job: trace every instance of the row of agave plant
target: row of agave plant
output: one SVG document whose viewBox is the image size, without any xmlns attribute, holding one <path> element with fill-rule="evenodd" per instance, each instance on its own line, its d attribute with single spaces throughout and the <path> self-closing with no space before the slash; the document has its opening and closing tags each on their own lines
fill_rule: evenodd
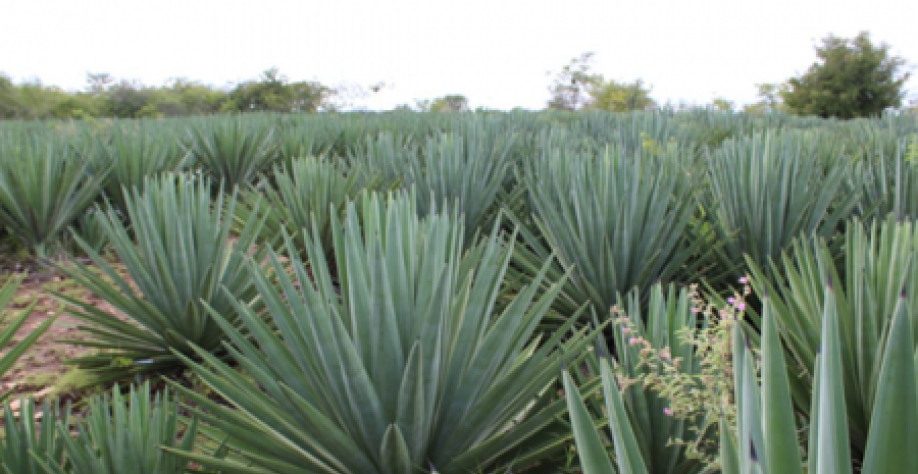
<svg viewBox="0 0 918 474">
<path fill-rule="evenodd" d="M 262 165 L 242 158 L 272 148 L 233 121 L 220 133 L 199 130 L 161 167 L 129 156 L 146 156 L 166 145 L 130 138 L 103 144 L 108 154 L 86 152 L 88 146 L 21 141 L 0 177 L 0 207 L 7 230 L 43 257 L 60 251 L 62 230 L 75 223 L 74 246 L 89 259 L 51 263 L 116 308 L 120 319 L 62 294 L 100 352 L 74 362 L 103 382 L 164 375 L 175 393 L 155 396 L 146 385 L 96 401 L 73 434 L 68 416 L 46 406 L 40 427 L 7 415 L 0 468 L 12 472 L 182 472 L 190 467 L 208 472 L 577 472 L 780 472 L 789 463 L 809 472 L 890 472 L 882 462 L 911 467 L 901 430 L 914 424 L 914 369 L 889 353 L 914 348 L 914 270 L 918 239 L 911 225 L 911 166 L 907 137 L 876 145 L 878 161 L 849 159 L 827 136 L 802 130 L 755 134 L 696 149 L 668 136 L 665 120 L 644 136 L 625 133 L 601 147 L 571 137 L 597 134 L 608 118 L 600 116 L 534 138 L 521 150 L 511 127 L 468 122 L 463 130 L 417 139 L 382 132 L 341 156 L 298 159 L 265 151 Z M 706 307 L 695 292 L 674 285 L 707 276 Z M 731 297 L 728 283 L 741 278 L 752 287 Z M 86 192 L 85 206 L 58 197 Z M 53 187 L 49 180 L 72 173 L 78 177 Z M 198 387 L 189 388 L 178 375 L 188 370 Z M 101 191 L 107 202 L 86 213 Z M 646 117 L 628 117 L 647 129 Z M 891 409 L 902 417 L 887 423 Z"/>
<path fill-rule="evenodd" d="M 565 265 L 576 265 L 598 289 L 580 288 L 598 306 L 608 306 L 613 295 L 635 287 L 646 289 L 653 281 L 696 281 L 702 278 L 722 290 L 720 282 L 742 273 L 743 255 L 751 255 L 759 265 L 776 258 L 801 234 L 832 239 L 847 218 L 895 215 L 900 219 L 918 214 L 918 144 L 914 119 L 894 118 L 845 125 L 800 119 L 784 123 L 774 117 L 762 123 L 714 115 L 643 113 L 627 115 L 512 115 L 458 120 L 380 118 L 363 128 L 375 133 L 359 136 L 349 118 L 333 129 L 306 122 L 322 133 L 306 130 L 298 122 L 277 124 L 259 117 L 158 123 L 117 123 L 103 130 L 73 126 L 56 133 L 25 125 L 0 130 L 0 223 L 7 238 L 41 259 L 80 250 L 72 242 L 70 227 L 100 251 L 107 243 L 100 217 L 109 207 L 126 216 L 125 197 L 150 177 L 179 171 L 207 176 L 225 191 L 241 190 L 240 219 L 245 220 L 259 202 L 270 204 L 263 238 L 273 238 L 281 226 L 296 234 L 317 214 L 322 226 L 361 190 L 415 189 L 421 214 L 432 211 L 432 203 L 449 203 L 465 217 L 468 241 L 488 230 L 503 212 L 506 225 L 517 226 L 536 260 L 556 252 Z M 609 253 L 615 265 L 601 269 L 590 267 L 597 251 Z M 724 129 L 730 138 L 713 140 Z M 396 132 L 390 122 L 407 128 Z"/>
<path fill-rule="evenodd" d="M 31 426 L 33 406 L 17 421 L 7 409 L 1 464 L 9 473 L 183 472 L 190 464 L 217 472 L 461 473 L 499 470 L 557 472 L 572 464 L 565 454 L 573 436 L 579 468 L 586 472 L 787 472 L 885 472 L 917 462 L 906 441 L 917 420 L 913 301 L 918 291 L 918 230 L 910 223 L 849 221 L 840 253 L 824 240 L 798 239 L 776 278 L 749 259 L 749 290 L 706 307 L 691 290 L 659 285 L 619 297 L 611 317 L 582 308 L 557 325 L 547 323 L 571 276 L 552 281 L 550 260 L 523 285 L 510 268 L 519 247 L 499 227 L 477 243 L 466 243 L 463 220 L 456 211 L 442 210 L 419 217 L 414 194 L 362 193 L 330 222 L 331 248 L 326 248 L 317 224 L 301 243 L 283 231 L 283 243 L 252 249 L 244 230 L 231 246 L 225 245 L 235 222 L 232 210 L 200 177 L 178 175 L 151 181 L 127 200 L 136 235 L 133 239 L 113 213 L 108 220 L 114 251 L 136 281 L 134 288 L 84 242 L 102 274 L 78 263 L 59 267 L 109 302 L 129 320 L 118 319 L 75 300 L 70 301 L 103 352 L 77 362 L 109 379 L 189 369 L 208 392 L 189 388 L 180 378 L 165 377 L 185 402 L 180 407 L 168 393 L 152 395 L 148 386 L 94 401 L 74 436 L 67 416 L 46 405 L 39 426 Z M 715 442 L 718 451 L 708 459 L 698 453 L 705 442 Z M 745 301 L 760 296 L 761 314 Z"/>
</svg>

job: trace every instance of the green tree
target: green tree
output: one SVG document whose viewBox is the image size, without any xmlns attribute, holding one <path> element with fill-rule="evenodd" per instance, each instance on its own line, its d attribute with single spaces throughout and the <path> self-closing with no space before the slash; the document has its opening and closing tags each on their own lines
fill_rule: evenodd
<svg viewBox="0 0 918 474">
<path fill-rule="evenodd" d="M 591 71 L 594 52 L 586 52 L 571 60 L 555 77 L 554 82 L 549 88 L 551 97 L 547 104 L 549 109 L 573 111 L 583 108 L 587 104 L 589 95 L 586 90 L 601 77 Z"/>
<path fill-rule="evenodd" d="M 759 114 L 780 111 L 787 112 L 787 106 L 783 100 L 783 95 L 789 91 L 789 87 L 787 83 L 762 83 L 757 85 L 759 101 L 745 106 L 743 110 L 747 113 Z"/>
<path fill-rule="evenodd" d="M 656 103 L 650 96 L 651 88 L 645 88 L 642 80 L 638 79 L 631 83 L 622 83 L 611 80 L 606 80 L 601 76 L 597 76 L 592 84 L 588 86 L 587 91 L 589 98 L 585 108 L 590 109 L 620 112 L 636 110 L 644 110 L 655 107 Z"/>
<path fill-rule="evenodd" d="M 556 76 L 554 82 L 549 88 L 551 95 L 548 105 L 548 109 L 567 110 L 591 109 L 613 111 L 641 110 L 653 107 L 657 104 L 650 96 L 651 89 L 646 87 L 642 80 L 638 79 L 631 83 L 605 79 L 602 75 L 591 71 L 594 53 L 588 52 L 571 60 Z"/>
<path fill-rule="evenodd" d="M 890 54 L 890 48 L 887 44 L 873 45 L 868 32 L 863 32 L 851 40 L 830 35 L 816 49 L 819 61 L 810 66 L 807 72 L 788 81 L 789 89 L 781 94 L 790 112 L 801 115 L 817 115 L 823 117 L 835 117 L 845 119 L 878 116 L 886 109 L 900 106 L 905 94 L 904 85 L 910 75 L 902 70 L 906 64 L 904 59 Z"/>
<path fill-rule="evenodd" d="M 52 117 L 59 119 L 81 119 L 89 117 L 98 116 L 101 105 L 100 102 L 87 93 L 65 93 L 61 101 L 59 101 L 51 112 Z"/>
<path fill-rule="evenodd" d="M 5 119 L 14 118 L 15 110 L 14 102 L 15 92 L 15 86 L 10 78 L 4 73 L 0 72 L 0 119 Z"/>
<path fill-rule="evenodd" d="M 329 103 L 329 99 L 336 95 L 336 91 L 317 82 L 311 81 L 302 81 L 292 83 L 287 86 L 289 91 L 289 100 L 286 111 L 293 112 L 303 112 L 314 113 L 321 109 L 326 108 Z"/>
<path fill-rule="evenodd" d="M 264 72 L 259 80 L 245 82 L 238 85 L 229 93 L 229 99 L 222 107 L 223 111 L 241 111 L 315 112 L 326 105 L 335 92 L 331 89 L 317 82 L 305 81 L 290 83 L 275 67 Z"/>
<path fill-rule="evenodd" d="M 242 112 L 275 110 L 282 107 L 286 100 L 286 93 L 284 85 L 287 77 L 281 75 L 276 67 L 264 71 L 259 80 L 247 81 L 239 84 L 230 92 L 228 101 L 224 106 L 224 111 L 238 111 Z"/>
<path fill-rule="evenodd" d="M 218 112 L 222 104 L 227 99 L 227 92 L 207 86 L 198 82 L 182 78 L 176 78 L 170 80 L 154 94 L 150 105 L 154 107 L 157 114 L 164 116 L 208 115 Z"/>
<path fill-rule="evenodd" d="M 34 79 L 14 84 L 10 78 L 0 74 L 0 118 L 29 120 L 36 119 L 42 119 L 54 117 L 67 118 L 67 114 L 61 115 L 61 106 L 72 96 L 58 87 L 44 85 L 40 80 Z"/>
<path fill-rule="evenodd" d="M 456 94 L 451 94 L 433 100 L 429 106 L 429 110 L 435 112 L 461 112 L 470 110 L 468 99 L 465 96 Z"/>
<path fill-rule="evenodd" d="M 721 97 L 717 97 L 712 100 L 711 107 L 715 110 L 727 112 L 730 112 L 734 110 L 734 104 L 733 102 Z"/>
<path fill-rule="evenodd" d="M 105 93 L 108 115 L 121 118 L 135 118 L 147 116 L 158 116 L 154 112 L 156 107 L 152 104 L 155 91 L 151 88 L 147 87 L 136 81 L 123 80 L 107 88 Z"/>
</svg>

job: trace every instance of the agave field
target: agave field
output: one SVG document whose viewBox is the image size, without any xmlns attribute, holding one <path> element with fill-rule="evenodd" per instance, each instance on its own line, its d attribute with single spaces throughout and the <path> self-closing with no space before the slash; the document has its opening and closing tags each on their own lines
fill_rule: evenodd
<svg viewBox="0 0 918 474">
<path fill-rule="evenodd" d="M 622 114 L 539 112 L 436 114 L 409 113 L 231 116 L 170 120 L 0 123 L 0 260 L 3 270 L 0 376 L 25 378 L 36 342 L 56 333 L 55 345 L 68 348 L 67 373 L 79 373 L 81 390 L 32 398 L 24 390 L 7 390 L 0 434 L 0 474 L 416 474 L 527 473 L 644 474 L 857 474 L 918 473 L 918 227 L 918 122 L 913 115 L 842 121 L 686 109 Z M 57 282 L 23 296 L 37 282 Z M 52 297 L 61 311 L 44 311 Z"/>
</svg>

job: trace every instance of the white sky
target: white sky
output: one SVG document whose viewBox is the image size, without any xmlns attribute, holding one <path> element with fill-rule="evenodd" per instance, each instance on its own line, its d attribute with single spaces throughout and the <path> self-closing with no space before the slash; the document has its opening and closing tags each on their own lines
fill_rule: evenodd
<svg viewBox="0 0 918 474">
<path fill-rule="evenodd" d="M 70 90 L 83 89 L 87 72 L 107 72 L 119 79 L 136 79 L 155 86 L 172 77 L 183 77 L 218 86 L 258 77 L 262 70 L 275 66 L 291 80 L 315 80 L 334 86 L 344 83 L 367 85 L 385 80 L 391 87 L 358 104 L 377 109 L 453 93 L 466 95 L 473 106 L 543 108 L 548 98 L 549 71 L 558 71 L 573 58 L 588 50 L 596 52 L 594 70 L 616 80 L 644 79 L 659 102 L 707 103 L 717 95 L 741 104 L 755 101 L 756 83 L 779 82 L 804 71 L 816 59 L 813 46 L 829 33 L 849 38 L 866 29 L 876 43 L 885 42 L 913 65 L 918 64 L 918 3 L 914 0 L 774 0 L 770 1 L 726 0 L 533 1 L 343 0 L 155 0 L 0 0 L 3 19 L 0 29 L 0 70 L 18 80 L 35 77 Z M 912 98 L 918 96 L 918 77 L 908 83 Z"/>
</svg>

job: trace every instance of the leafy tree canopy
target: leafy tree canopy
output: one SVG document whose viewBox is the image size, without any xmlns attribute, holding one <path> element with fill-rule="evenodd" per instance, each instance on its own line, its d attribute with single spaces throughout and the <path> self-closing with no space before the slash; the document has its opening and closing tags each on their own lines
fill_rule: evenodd
<svg viewBox="0 0 918 474">
<path fill-rule="evenodd" d="M 644 110 L 655 107 L 656 103 L 649 95 L 652 90 L 645 88 L 642 80 L 638 79 L 630 83 L 620 83 L 613 80 L 604 80 L 600 75 L 597 81 L 588 88 L 589 100 L 585 108 L 592 109 L 621 112 L 621 111 Z"/>
<path fill-rule="evenodd" d="M 715 97 L 711 103 L 711 107 L 715 110 L 727 112 L 732 112 L 734 109 L 734 103 L 722 97 Z"/>
<path fill-rule="evenodd" d="M 468 99 L 465 96 L 457 94 L 451 94 L 433 99 L 422 99 L 416 100 L 413 109 L 424 112 L 443 112 L 466 111 L 470 110 Z M 406 110 L 412 109 L 412 107 L 406 104 L 395 108 Z"/>
<path fill-rule="evenodd" d="M 656 103 L 650 96 L 651 89 L 646 87 L 642 80 L 638 79 L 631 83 L 605 79 L 602 75 L 591 71 L 594 53 L 588 52 L 574 59 L 557 74 L 553 83 L 549 88 L 551 95 L 548 105 L 548 109 L 565 110 L 593 109 L 611 111 L 620 111 L 641 110 L 654 107 Z"/>
<path fill-rule="evenodd" d="M 243 82 L 228 90 L 181 78 L 171 79 L 161 86 L 145 85 L 137 81 L 117 80 L 108 73 L 87 73 L 86 88 L 82 91 L 71 92 L 33 80 L 15 83 L 6 75 L 0 72 L 0 119 L 56 119 L 99 117 L 137 118 L 148 117 L 169 117 L 213 114 L 223 112 L 269 111 L 286 112 L 316 112 L 320 110 L 332 110 L 339 106 L 332 99 L 348 98 L 369 95 L 359 86 L 332 88 L 315 81 L 289 81 L 276 69 L 268 69 L 257 79 Z M 374 93 L 385 86 L 382 82 L 369 88 Z"/>
<path fill-rule="evenodd" d="M 229 99 L 222 107 L 224 111 L 267 111 L 290 112 L 315 112 L 321 108 L 333 94 L 333 90 L 317 82 L 304 81 L 290 83 L 275 67 L 264 72 L 258 81 L 248 81 L 238 85 L 229 95 Z"/>
<path fill-rule="evenodd" d="M 469 111 L 469 103 L 467 98 L 462 95 L 452 94 L 440 98 L 434 99 L 430 106 L 430 110 L 435 112 L 454 111 Z"/>
<path fill-rule="evenodd" d="M 744 106 L 744 112 L 749 113 L 757 114 L 773 112 L 787 112 L 787 106 L 783 100 L 783 96 L 789 89 L 788 83 L 763 83 L 755 85 L 758 90 L 757 94 L 759 101 L 755 103 Z"/>
<path fill-rule="evenodd" d="M 905 94 L 904 85 L 910 75 L 903 70 L 906 64 L 904 59 L 890 54 L 890 48 L 887 44 L 874 45 L 866 31 L 851 39 L 829 35 L 816 50 L 819 61 L 810 66 L 806 73 L 788 81 L 788 89 L 781 93 L 788 110 L 796 114 L 847 119 L 858 117 L 879 116 L 885 109 L 900 106 Z"/>
</svg>

